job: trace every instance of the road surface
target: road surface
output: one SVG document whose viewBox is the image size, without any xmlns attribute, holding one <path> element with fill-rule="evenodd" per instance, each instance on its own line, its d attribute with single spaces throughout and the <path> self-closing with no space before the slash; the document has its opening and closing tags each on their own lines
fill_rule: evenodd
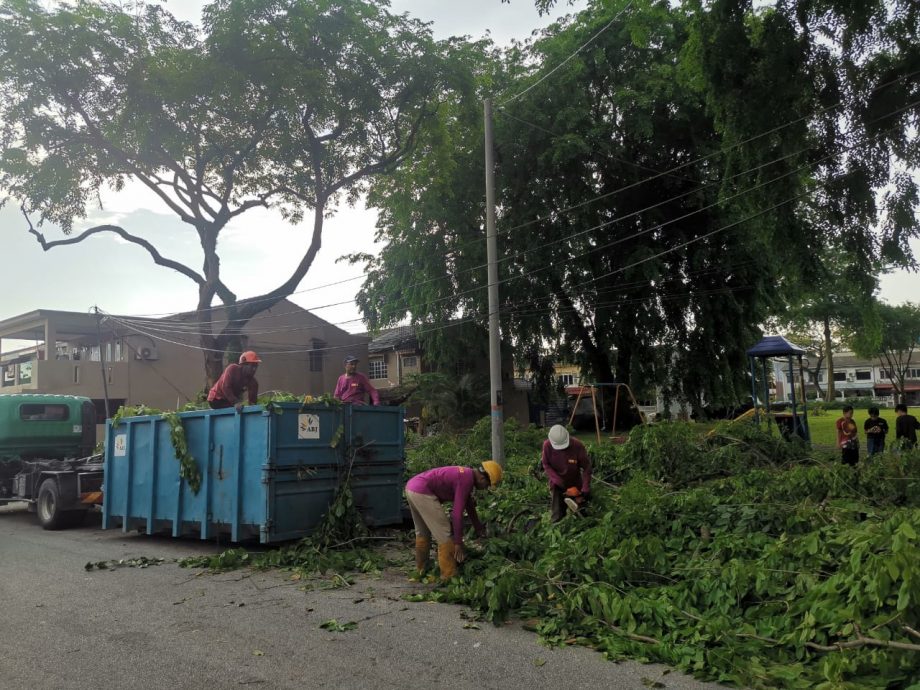
<svg viewBox="0 0 920 690">
<path fill-rule="evenodd" d="M 401 595 L 420 590 L 396 569 L 379 576 L 360 576 L 351 587 L 308 590 L 285 571 L 210 574 L 178 567 L 175 558 L 219 552 L 223 547 L 212 543 L 101 530 L 97 513 L 81 528 L 58 532 L 43 531 L 20 503 L 0 508 L 0 688 L 361 688 L 471 688 L 638 689 L 649 687 L 696 689 L 723 687 L 699 682 L 660 666 L 609 662 L 597 653 L 581 647 L 548 648 L 518 624 L 470 626 L 463 607 L 403 600 Z M 86 571 L 85 563 L 141 557 L 169 559 L 163 565 Z M 358 624 L 346 632 L 331 632 L 318 626 L 330 619 Z"/>
</svg>

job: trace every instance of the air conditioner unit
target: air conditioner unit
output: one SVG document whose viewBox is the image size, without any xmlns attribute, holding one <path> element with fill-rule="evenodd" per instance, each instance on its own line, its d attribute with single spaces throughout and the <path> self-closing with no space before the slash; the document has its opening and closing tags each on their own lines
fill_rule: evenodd
<svg viewBox="0 0 920 690">
<path fill-rule="evenodd" d="M 158 359 L 158 354 L 156 349 L 152 347 L 148 346 L 142 346 L 136 350 L 135 357 L 136 359 L 149 361 Z"/>
</svg>

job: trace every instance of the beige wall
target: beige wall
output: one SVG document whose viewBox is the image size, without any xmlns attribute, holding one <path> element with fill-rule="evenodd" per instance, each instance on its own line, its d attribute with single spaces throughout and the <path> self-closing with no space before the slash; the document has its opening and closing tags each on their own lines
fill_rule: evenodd
<svg viewBox="0 0 920 690">
<path fill-rule="evenodd" d="M 359 369 L 370 376 L 369 372 L 373 371 L 372 362 L 381 360 L 386 363 L 386 378 L 371 378 L 371 382 L 378 390 L 396 387 L 404 383 L 407 375 L 416 374 L 422 372 L 421 357 L 417 352 L 397 352 L 389 351 L 382 353 L 369 354 L 366 360 L 359 363 Z M 415 367 L 405 365 L 407 357 L 415 357 Z"/>
</svg>

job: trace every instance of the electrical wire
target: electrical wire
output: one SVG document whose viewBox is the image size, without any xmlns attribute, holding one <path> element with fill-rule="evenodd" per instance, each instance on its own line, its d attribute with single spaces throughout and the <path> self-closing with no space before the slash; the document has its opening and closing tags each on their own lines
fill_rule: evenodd
<svg viewBox="0 0 920 690">
<path fill-rule="evenodd" d="M 826 159 L 839 155 L 840 151 L 821 158 L 808 164 L 750 188 L 741 191 L 729 197 L 721 199 L 705 207 L 693 210 L 682 216 L 670 220 L 649 228 L 644 229 L 625 237 L 616 239 L 604 245 L 600 245 L 580 254 L 573 255 L 571 258 L 576 258 L 609 248 L 623 242 L 660 229 L 665 226 L 674 223 L 718 205 L 752 192 L 759 188 L 763 187 L 790 175 L 796 174 L 808 168 L 818 165 Z M 588 229 L 545 244 L 538 247 L 532 248 L 504 258 L 500 261 L 505 261 L 530 251 L 535 251 L 563 241 L 569 241 L 573 238 L 606 226 L 622 218 L 617 218 L 598 225 Z M 540 271 L 545 270 L 550 267 L 544 267 L 506 278 L 498 282 L 503 283 L 507 282 L 531 275 Z M 475 288 L 437 300 L 435 302 L 444 301 L 475 292 L 484 289 L 480 286 Z M 169 333 L 176 332 L 162 329 L 162 322 L 158 321 L 147 325 L 148 329 L 154 332 L 158 331 Z M 632 264 L 615 271 L 605 274 L 594 279 L 595 281 L 626 270 L 639 264 Z M 885 115 L 881 117 L 887 117 L 912 107 L 916 104 L 909 104 L 909 105 Z M 346 301 L 324 306 L 338 306 L 344 304 L 352 304 L 353 300 Z M 301 328 L 291 328 L 300 332 L 304 330 L 309 330 L 316 327 L 305 327 Z M 651 258 L 656 258 L 672 250 L 667 250 Z M 883 130 L 874 136 L 880 136 L 890 130 Z M 685 246 L 699 239 L 692 240 L 679 246 Z M 247 335 L 254 335 L 254 331 L 246 331 Z M 854 148 L 859 144 L 855 144 L 847 150 Z M 781 202 L 777 207 L 789 202 Z M 307 311 L 314 311 L 318 308 L 312 308 Z M 358 321 L 360 319 L 353 319 L 348 322 Z M 197 331 L 198 336 L 202 334 L 202 331 Z M 685 195 L 678 195 L 674 198 L 679 198 Z M 186 321 L 182 325 L 190 326 Z M 709 233 L 706 237 L 716 233 Z M 137 324 L 137 319 L 133 321 Z"/>
<path fill-rule="evenodd" d="M 810 118 L 844 105 L 842 100 L 834 104 L 826 106 L 802 117 L 789 121 L 771 129 L 738 142 L 720 150 L 685 162 L 663 171 L 657 172 L 653 175 L 565 208 L 553 211 L 553 215 L 561 215 L 621 193 L 666 175 L 671 175 L 678 170 L 723 154 Z M 367 276 L 364 274 L 298 291 L 292 292 L 289 297 L 357 280 Z M 870 94 L 908 78 L 920 74 L 920 69 L 890 80 L 870 89 Z M 543 216 L 499 231 L 499 234 L 507 234 L 524 227 L 546 220 L 549 217 Z M 750 171 L 761 168 L 810 149 L 806 149 L 760 165 Z M 195 311 L 197 313 L 226 309 L 226 304 Z M 311 311 L 351 303 L 347 301 L 319 307 L 310 307 Z M 149 317 L 162 316 L 173 316 L 174 311 L 140 315 Z M 875 119 L 871 122 L 893 115 L 915 105 L 911 105 Z M 461 247 L 481 241 L 477 239 L 461 245 Z M 734 174 L 730 179 L 747 173 L 743 172 Z M 254 303 L 248 300 L 242 300 L 239 304 Z M 715 184 L 721 180 L 715 180 L 705 185 Z M 536 126 L 531 123 L 521 120 L 525 124 Z M 259 301 L 271 301 L 265 297 Z"/>
<path fill-rule="evenodd" d="M 538 80 L 515 95 L 501 102 L 498 107 L 506 105 L 516 100 L 527 93 L 553 75 L 593 42 L 613 25 L 632 5 L 632 0 L 630 0 L 611 20 L 559 64 Z"/>
</svg>

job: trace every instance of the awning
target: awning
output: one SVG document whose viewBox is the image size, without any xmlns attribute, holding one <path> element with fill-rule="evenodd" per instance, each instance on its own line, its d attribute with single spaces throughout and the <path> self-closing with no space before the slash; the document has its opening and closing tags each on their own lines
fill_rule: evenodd
<svg viewBox="0 0 920 690">
<path fill-rule="evenodd" d="M 875 390 L 894 390 L 894 384 L 883 384 L 879 383 L 874 385 Z M 920 384 L 906 384 L 904 387 L 905 392 L 910 391 L 920 391 Z"/>
<path fill-rule="evenodd" d="M 760 357 L 773 357 L 795 355 L 804 355 L 808 352 L 803 348 L 790 342 L 781 336 L 765 336 L 761 341 L 747 351 L 747 356 Z"/>
</svg>

